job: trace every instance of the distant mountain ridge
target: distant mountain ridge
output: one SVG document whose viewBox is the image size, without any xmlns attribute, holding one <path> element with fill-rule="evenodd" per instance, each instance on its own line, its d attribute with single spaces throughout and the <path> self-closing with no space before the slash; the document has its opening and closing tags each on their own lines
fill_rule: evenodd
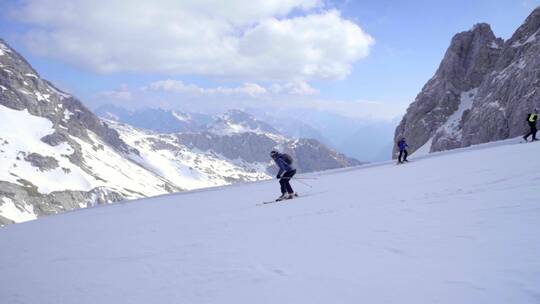
<svg viewBox="0 0 540 304">
<path fill-rule="evenodd" d="M 259 167 L 265 167 L 264 172 L 272 171 L 268 156 L 269 151 L 276 148 L 291 154 L 296 160 L 296 165 L 301 173 L 359 165 L 363 163 L 339 153 L 314 139 L 302 139 L 288 138 L 271 125 L 256 118 L 252 115 L 240 110 L 234 109 L 217 116 L 205 116 L 207 123 L 197 125 L 186 119 L 180 119 L 179 124 L 172 124 L 167 133 L 159 133 L 161 137 L 174 137 L 179 144 L 191 149 L 211 153 L 215 153 L 231 160 L 239 160 L 254 164 Z M 124 134 L 128 127 L 130 118 L 122 120 L 124 109 L 107 106 L 106 108 L 99 108 L 95 111 L 105 118 L 115 118 L 117 124 L 110 123 L 120 134 Z M 129 117 L 145 117 L 157 115 L 161 116 L 168 115 L 172 117 L 192 117 L 192 113 L 185 113 L 171 110 L 155 109 L 144 109 L 132 112 Z M 183 129 L 188 131 L 175 132 L 177 125 L 182 125 L 186 121 L 190 126 Z M 135 122 L 135 126 L 141 126 L 142 122 Z M 139 129 L 140 132 L 149 132 L 150 130 Z M 158 128 L 151 130 L 157 132 Z M 138 145 L 134 141 L 134 146 Z"/>
<path fill-rule="evenodd" d="M 540 105 L 540 56 L 540 7 L 537 7 L 529 16 L 508 41 L 495 37 L 489 25 L 484 23 L 475 25 L 471 30 L 455 35 L 436 73 L 428 82 L 410 106 L 395 132 L 395 140 L 402 136 L 406 137 L 412 152 L 420 150 L 424 153 L 446 150 L 523 135 L 526 131 L 525 116 Z"/>
<path fill-rule="evenodd" d="M 275 140 L 280 136 L 292 139 L 297 138 L 315 140 L 329 149 L 362 161 L 381 161 L 390 159 L 391 154 L 388 149 L 392 144 L 392 136 L 398 121 L 359 119 L 352 118 L 330 113 L 321 113 L 316 110 L 302 114 L 302 120 L 294 117 L 296 111 L 289 112 L 284 109 L 277 109 L 273 112 L 263 108 L 230 109 L 219 115 L 209 115 L 184 111 L 153 108 L 143 108 L 135 110 L 128 110 L 114 105 L 103 105 L 95 109 L 98 116 L 128 124 L 137 128 L 150 130 L 162 133 L 189 133 L 208 132 L 222 135 L 249 132 L 269 135 L 276 134 Z M 162 124 L 150 125 L 149 120 L 158 122 L 161 120 L 166 121 Z M 190 118 L 193 117 L 202 117 L 204 124 Z"/>
<path fill-rule="evenodd" d="M 281 135 L 279 131 L 268 123 L 258 119 L 244 111 L 236 109 L 231 109 L 220 115 L 210 115 L 192 112 L 187 112 L 157 108 L 146 108 L 135 110 L 129 110 L 113 105 L 107 104 L 99 107 L 94 110 L 97 115 L 105 119 L 127 124 L 140 129 L 145 129 L 161 133 L 199 132 L 228 133 L 241 133 L 246 132 L 265 133 Z"/>
<path fill-rule="evenodd" d="M 155 108 L 147 108 L 139 110 L 128 110 L 124 108 L 108 104 L 99 107 L 94 110 L 95 114 L 103 118 L 128 124 L 137 128 L 150 130 L 162 133 L 191 132 L 196 132 L 202 130 L 213 120 L 213 116 L 197 113 L 187 113 L 176 111 L 172 111 Z"/>
</svg>

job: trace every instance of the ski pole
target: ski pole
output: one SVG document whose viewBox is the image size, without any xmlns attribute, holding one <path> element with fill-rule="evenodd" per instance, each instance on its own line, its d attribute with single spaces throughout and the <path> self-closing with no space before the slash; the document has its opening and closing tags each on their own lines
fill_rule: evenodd
<svg viewBox="0 0 540 304">
<path fill-rule="evenodd" d="M 314 188 L 313 187 L 305 182 L 302 181 L 302 178 L 294 178 L 296 180 L 300 183 L 310 188 Z M 281 177 L 281 179 L 286 179 L 290 180 L 293 179 L 293 177 Z"/>
<path fill-rule="evenodd" d="M 301 180 L 296 179 L 298 182 L 310 188 L 314 188 L 312 186 L 306 183 Z"/>
</svg>

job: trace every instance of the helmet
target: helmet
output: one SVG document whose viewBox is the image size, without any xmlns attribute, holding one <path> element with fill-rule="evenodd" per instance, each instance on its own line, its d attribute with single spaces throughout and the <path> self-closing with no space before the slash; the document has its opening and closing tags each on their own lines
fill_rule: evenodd
<svg viewBox="0 0 540 304">
<path fill-rule="evenodd" d="M 270 153 L 271 158 L 276 158 L 278 154 L 278 152 L 276 150 L 272 150 Z"/>
</svg>

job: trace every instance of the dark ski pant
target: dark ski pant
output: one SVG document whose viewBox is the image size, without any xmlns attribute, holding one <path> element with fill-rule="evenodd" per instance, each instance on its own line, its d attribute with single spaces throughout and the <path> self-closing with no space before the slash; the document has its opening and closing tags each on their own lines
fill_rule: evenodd
<svg viewBox="0 0 540 304">
<path fill-rule="evenodd" d="M 400 150 L 399 157 L 398 156 L 398 161 L 401 163 L 403 161 L 407 161 L 408 152 L 405 148 L 405 150 Z M 403 156 L 403 160 L 402 159 Z"/>
<path fill-rule="evenodd" d="M 532 135 L 532 140 L 536 140 L 537 139 L 536 136 L 537 131 L 536 122 L 534 123 L 529 123 L 530 131 L 530 132 L 525 135 L 524 138 L 525 140 L 529 139 L 527 138 Z"/>
<path fill-rule="evenodd" d="M 293 171 L 288 171 L 283 174 L 280 179 L 279 182 L 281 186 L 281 193 L 283 194 L 287 193 L 291 194 L 294 193 L 294 192 L 290 184 L 290 179 L 296 174 L 296 170 L 291 170 Z"/>
</svg>

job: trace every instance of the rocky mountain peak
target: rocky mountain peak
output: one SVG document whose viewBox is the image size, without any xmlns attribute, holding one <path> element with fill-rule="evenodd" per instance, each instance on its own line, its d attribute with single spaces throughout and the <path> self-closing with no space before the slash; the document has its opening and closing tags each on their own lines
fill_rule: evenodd
<svg viewBox="0 0 540 304">
<path fill-rule="evenodd" d="M 395 133 L 396 139 L 404 135 L 408 140 L 412 152 L 420 149 L 425 153 L 462 147 L 517 136 L 523 133 L 526 127 L 524 120 L 525 114 L 539 104 L 540 90 L 539 58 L 540 48 L 540 7 L 534 10 L 507 42 L 495 37 L 489 25 L 484 23 L 476 24 L 471 30 L 459 33 L 453 37 L 450 45 L 434 77 L 428 81 L 416 99 L 409 107 Z"/>
<path fill-rule="evenodd" d="M 396 143 L 399 137 L 407 137 L 412 152 L 419 149 L 431 139 L 444 137 L 448 134 L 442 134 L 441 128 L 454 114 L 451 130 L 455 136 L 454 132 L 459 133 L 460 128 L 459 123 L 462 113 L 467 107 L 459 109 L 463 99 L 471 100 L 480 85 L 486 76 L 494 67 L 501 54 L 504 41 L 496 37 L 488 24 L 484 23 L 475 24 L 472 29 L 456 34 L 453 38 L 436 73 L 428 82 L 410 106 L 405 116 L 396 130 L 395 137 Z M 444 147 L 457 145 L 456 140 L 444 141 Z M 435 140 L 435 146 L 439 145 Z"/>
<path fill-rule="evenodd" d="M 230 109 L 222 115 L 216 118 L 214 122 L 209 125 L 209 131 L 222 134 L 225 133 L 240 133 L 244 132 L 267 133 L 280 135 L 280 132 L 266 122 L 258 120 L 255 116 L 238 109 Z"/>
<path fill-rule="evenodd" d="M 464 91 L 477 87 L 481 82 L 487 71 L 492 68 L 499 56 L 501 47 L 505 41 L 496 37 L 491 29 L 490 25 L 485 23 L 480 23 L 473 26 L 471 30 L 462 32 L 457 34 L 452 38 L 451 43 L 444 57 L 436 74 L 436 77 L 448 81 L 452 89 Z"/>
</svg>

